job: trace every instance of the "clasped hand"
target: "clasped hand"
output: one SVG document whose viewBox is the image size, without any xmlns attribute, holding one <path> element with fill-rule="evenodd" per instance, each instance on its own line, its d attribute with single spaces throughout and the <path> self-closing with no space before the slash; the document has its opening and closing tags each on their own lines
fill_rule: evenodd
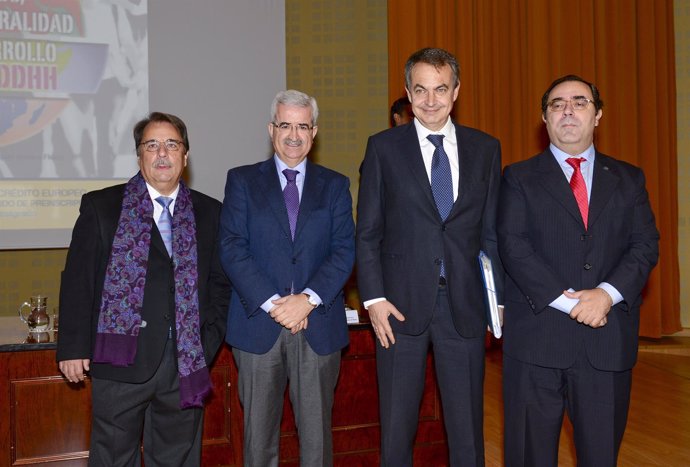
<svg viewBox="0 0 690 467">
<path fill-rule="evenodd" d="M 304 294 L 295 294 L 282 297 L 271 302 L 275 305 L 269 312 L 270 316 L 278 323 L 291 331 L 292 335 L 300 331 L 307 328 L 308 324 L 308 316 L 314 308 L 307 300 Z"/>
<path fill-rule="evenodd" d="M 607 316 L 613 303 L 611 296 L 604 290 L 600 288 L 595 288 L 573 292 L 565 291 L 563 292 L 566 297 L 579 300 L 578 304 L 571 310 L 570 317 L 577 320 L 580 323 L 596 328 L 604 326 L 607 322 Z"/>
</svg>

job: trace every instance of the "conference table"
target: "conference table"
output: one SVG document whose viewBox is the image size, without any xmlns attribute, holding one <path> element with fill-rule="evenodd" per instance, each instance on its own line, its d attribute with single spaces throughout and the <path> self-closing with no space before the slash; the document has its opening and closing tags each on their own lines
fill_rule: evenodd
<svg viewBox="0 0 690 467">
<path fill-rule="evenodd" d="M 91 410 L 90 380 L 80 384 L 67 383 L 62 377 L 55 361 L 56 342 L 60 332 L 29 333 L 27 326 L 16 317 L 0 317 L 0 466 L 31 465 L 57 467 L 82 467 L 87 465 Z M 334 460 L 336 466 L 377 466 L 380 440 L 374 337 L 369 323 L 349 324 L 350 345 L 343 350 L 340 374 L 336 390 L 333 417 Z M 214 391 L 205 410 L 202 456 L 202 466 L 242 466 L 242 411 L 237 394 L 237 373 L 230 348 L 224 345 L 211 369 Z M 425 386 L 415 447 L 415 466 L 447 466 L 445 434 L 441 417 L 441 407 L 433 371 L 433 356 L 429 355 Z M 286 395 L 281 431 L 280 450 L 280 466 L 299 466 L 299 445 L 292 411 Z"/>
</svg>

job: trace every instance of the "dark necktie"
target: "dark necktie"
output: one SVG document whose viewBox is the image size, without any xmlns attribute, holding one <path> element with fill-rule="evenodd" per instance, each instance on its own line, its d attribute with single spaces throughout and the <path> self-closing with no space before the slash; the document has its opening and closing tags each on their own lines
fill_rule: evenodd
<svg viewBox="0 0 690 467">
<path fill-rule="evenodd" d="M 172 258 L 172 216 L 169 210 L 169 206 L 173 199 L 169 197 L 160 196 L 155 199 L 163 208 L 163 210 L 159 218 L 157 225 L 167 251 Z"/>
<path fill-rule="evenodd" d="M 587 160 L 584 158 L 569 158 L 565 160 L 574 170 L 573 174 L 570 180 L 570 185 L 578 205 L 584 224 L 586 231 L 588 223 L 588 198 L 586 185 L 579 165 Z"/>
<path fill-rule="evenodd" d="M 443 141 L 444 135 L 439 135 L 431 134 L 426 137 L 435 147 L 432 159 L 431 168 L 431 187 L 435 202 L 441 219 L 445 221 L 451 211 L 453 204 L 453 188 L 451 171 L 448 157 L 443 147 Z M 445 278 L 445 265 L 443 260 L 441 264 L 440 276 Z"/>
<path fill-rule="evenodd" d="M 435 135 L 431 134 L 426 137 L 435 146 L 431 166 L 431 187 L 438 211 L 442 220 L 445 220 L 451 211 L 453 204 L 453 186 L 450 166 L 448 157 L 443 147 L 443 141 L 444 135 Z"/>
<path fill-rule="evenodd" d="M 288 169 L 282 171 L 287 180 L 287 184 L 284 189 L 283 193 L 288 215 L 292 239 L 294 239 L 297 219 L 299 210 L 299 194 L 296 182 L 296 178 L 299 171 Z"/>
</svg>

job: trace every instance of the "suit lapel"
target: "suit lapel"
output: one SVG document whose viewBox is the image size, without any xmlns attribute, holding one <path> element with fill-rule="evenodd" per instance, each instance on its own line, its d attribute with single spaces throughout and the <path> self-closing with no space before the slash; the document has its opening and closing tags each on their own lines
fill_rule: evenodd
<svg viewBox="0 0 690 467">
<path fill-rule="evenodd" d="M 429 203 L 440 220 L 440 216 L 432 192 L 428 174 L 425 167 L 418 136 L 414 124 L 410 122 L 407 129 L 398 141 L 398 154 L 405 156 L 400 158 L 400 163 L 405 166 L 412 173 L 413 184 L 417 186 L 423 193 Z M 407 177 L 401 177 L 401 180 L 407 180 Z"/>
<path fill-rule="evenodd" d="M 321 194 L 325 184 L 323 177 L 319 173 L 318 167 L 307 160 L 306 172 L 305 177 L 295 232 L 295 238 L 298 238 L 308 219 L 313 210 L 318 206 L 319 201 L 322 197 Z"/>
<path fill-rule="evenodd" d="M 589 209 L 589 226 L 593 225 L 601 214 L 609 199 L 615 191 L 620 178 L 610 170 L 609 163 L 609 158 L 597 152 L 595 160 Z"/>
<path fill-rule="evenodd" d="M 469 138 L 467 134 L 463 134 L 462 127 L 454 123 L 457 146 L 458 168 L 458 189 L 457 198 L 448 217 L 450 219 L 461 211 L 460 207 L 463 200 L 463 195 L 477 183 L 477 179 L 482 177 L 482 168 L 477 169 L 477 165 L 482 163 L 480 158 L 471 156 L 475 154 L 479 154 L 481 150 L 476 146 L 475 141 Z"/>
<path fill-rule="evenodd" d="M 566 211 L 578 221 L 583 228 L 585 228 L 578 205 L 571 188 L 560 166 L 550 150 L 545 150 L 538 158 L 537 172 L 536 174 L 539 178 L 543 187 L 563 206 Z"/>
<path fill-rule="evenodd" d="M 154 220 L 151 231 L 151 237 L 150 246 L 152 246 L 161 252 L 165 256 L 169 256 L 161 235 Z"/>
<path fill-rule="evenodd" d="M 458 189 L 457 198 L 449 215 L 449 218 L 455 215 L 459 212 L 460 206 L 463 196 L 467 189 L 473 185 L 473 176 L 475 171 L 473 165 L 479 159 L 471 157 L 471 154 L 477 154 L 478 150 L 473 142 L 467 138 L 462 136 L 461 126 L 454 124 L 457 145 L 459 174 L 458 177 Z"/>
<path fill-rule="evenodd" d="M 292 238 L 287 214 L 287 210 L 281 188 L 280 181 L 278 176 L 274 159 L 272 157 L 260 165 L 260 175 L 257 181 L 257 187 L 265 197 L 268 205 L 273 212 L 277 220 L 278 224 L 284 231 L 288 238 Z"/>
</svg>

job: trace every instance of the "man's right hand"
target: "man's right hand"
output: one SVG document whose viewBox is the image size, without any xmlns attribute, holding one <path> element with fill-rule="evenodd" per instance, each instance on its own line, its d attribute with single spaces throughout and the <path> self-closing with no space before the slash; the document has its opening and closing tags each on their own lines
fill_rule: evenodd
<svg viewBox="0 0 690 467">
<path fill-rule="evenodd" d="M 72 383 L 78 383 L 84 380 L 90 367 L 90 359 L 76 359 L 72 360 L 59 361 L 59 368 L 67 380 Z"/>
<path fill-rule="evenodd" d="M 400 321 L 405 321 L 405 317 L 403 315 L 393 304 L 386 300 L 369 305 L 368 310 L 373 329 L 382 347 L 387 348 L 392 344 L 395 344 L 395 338 L 389 322 L 389 317 L 391 315 Z"/>
</svg>

